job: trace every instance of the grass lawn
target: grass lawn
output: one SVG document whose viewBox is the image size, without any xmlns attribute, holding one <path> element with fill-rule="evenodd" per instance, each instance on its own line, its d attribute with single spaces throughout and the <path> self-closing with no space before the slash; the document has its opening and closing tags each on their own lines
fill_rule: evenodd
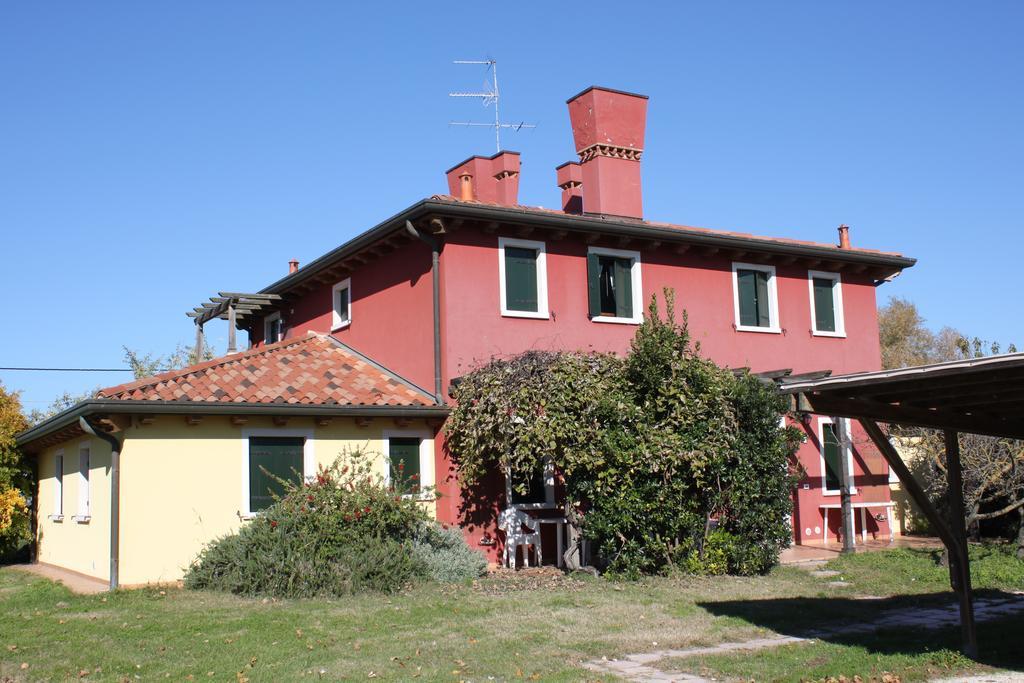
<svg viewBox="0 0 1024 683">
<path fill-rule="evenodd" d="M 290 680 L 309 676 L 326 679 L 447 680 L 597 680 L 579 664 L 589 659 L 662 649 L 710 645 L 826 625 L 837 619 L 868 618 L 883 604 L 951 604 L 952 596 L 945 592 L 945 571 L 924 551 L 895 551 L 838 559 L 834 564 L 849 584 L 837 587 L 798 568 L 779 568 L 766 577 L 666 578 L 627 583 L 526 573 L 482 580 L 471 586 L 420 586 L 398 596 L 365 595 L 339 600 L 264 601 L 173 589 L 143 589 L 91 596 L 73 596 L 61 586 L 14 569 L 0 569 L 0 680 L 56 680 L 84 678 L 102 680 Z M 760 652 L 671 662 L 673 669 L 718 671 L 722 676 L 780 680 L 894 672 L 907 678 L 990 669 L 956 655 L 957 632 L 892 633 L 877 637 L 809 643 Z M 1018 643 L 1024 620 L 1016 617 L 981 627 L 983 662 L 1024 671 L 1024 654 Z M 976 567 L 977 588 L 991 591 L 1024 589 L 1024 563 L 992 551 Z M 856 600 L 861 595 L 885 596 L 897 592 L 905 595 L 891 600 Z"/>
</svg>

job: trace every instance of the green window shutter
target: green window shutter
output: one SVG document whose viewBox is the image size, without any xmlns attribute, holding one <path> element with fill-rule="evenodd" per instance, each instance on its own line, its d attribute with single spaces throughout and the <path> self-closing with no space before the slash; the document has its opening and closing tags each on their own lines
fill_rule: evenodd
<svg viewBox="0 0 1024 683">
<path fill-rule="evenodd" d="M 629 318 L 633 317 L 632 298 L 632 259 L 617 258 L 614 262 L 614 285 L 613 292 L 615 301 L 616 317 Z"/>
<path fill-rule="evenodd" d="M 251 437 L 249 443 L 250 512 L 254 512 L 265 509 L 273 504 L 275 496 L 279 497 L 285 493 L 285 487 L 281 480 L 300 484 L 302 480 L 304 439 L 300 437 L 291 438 L 275 437 Z"/>
<path fill-rule="evenodd" d="M 344 288 L 337 291 L 336 309 L 338 312 L 340 322 L 344 323 L 349 321 L 349 288 Z"/>
<path fill-rule="evenodd" d="M 771 327 L 768 286 L 769 273 L 762 271 L 755 271 L 756 279 L 757 309 L 758 326 L 763 327 Z"/>
<path fill-rule="evenodd" d="M 822 435 L 823 441 L 825 469 L 825 488 L 830 491 L 839 490 L 840 486 L 841 462 L 842 460 L 840 446 L 834 428 L 834 424 L 825 424 Z"/>
<path fill-rule="evenodd" d="M 592 319 L 601 315 L 601 266 L 598 254 L 590 253 L 587 258 L 588 309 L 589 315 Z"/>
<path fill-rule="evenodd" d="M 738 295 L 739 300 L 740 322 L 741 326 L 758 326 L 757 288 L 756 283 L 756 277 L 757 271 L 740 269 L 736 271 Z"/>
<path fill-rule="evenodd" d="M 506 299 L 505 306 L 507 310 L 534 312 L 538 312 L 538 292 L 537 269 L 538 251 L 534 249 L 506 246 L 504 250 L 505 266 L 505 289 Z"/>
<path fill-rule="evenodd" d="M 527 476 L 516 473 L 512 473 L 512 481 L 511 502 L 514 504 L 537 503 L 546 503 L 546 497 L 544 467 L 539 467 Z M 517 487 L 526 487 L 526 493 L 518 493 Z"/>
<path fill-rule="evenodd" d="M 836 321 L 834 299 L 834 288 L 837 282 L 828 278 L 813 278 L 813 292 L 815 323 L 816 330 L 820 332 L 836 332 Z"/>
<path fill-rule="evenodd" d="M 413 437 L 409 438 L 389 438 L 389 457 L 391 469 L 391 480 L 399 489 L 403 491 L 419 484 L 421 474 L 420 461 L 420 449 L 421 439 Z"/>
</svg>

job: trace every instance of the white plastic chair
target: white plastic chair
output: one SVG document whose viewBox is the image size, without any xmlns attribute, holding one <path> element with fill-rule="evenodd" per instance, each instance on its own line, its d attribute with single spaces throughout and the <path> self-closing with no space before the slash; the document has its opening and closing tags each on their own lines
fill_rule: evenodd
<svg viewBox="0 0 1024 683">
<path fill-rule="evenodd" d="M 524 546 L 524 566 L 529 566 L 529 550 L 528 546 L 533 545 L 537 566 L 542 565 L 542 558 L 540 525 L 522 510 L 515 508 L 506 508 L 499 516 L 499 529 L 505 532 L 505 565 L 515 569 L 518 547 Z"/>
</svg>

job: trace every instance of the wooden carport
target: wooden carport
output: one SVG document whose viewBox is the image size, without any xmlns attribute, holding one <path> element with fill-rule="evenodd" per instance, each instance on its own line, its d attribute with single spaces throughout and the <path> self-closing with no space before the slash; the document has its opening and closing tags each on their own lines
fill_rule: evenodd
<svg viewBox="0 0 1024 683">
<path fill-rule="evenodd" d="M 783 392 L 793 395 L 796 411 L 856 419 L 885 458 L 907 492 L 924 513 L 948 550 L 951 587 L 958 594 L 965 655 L 977 657 L 977 648 L 965 523 L 963 491 L 958 433 L 965 432 L 1024 440 L 1024 353 L 1018 353 L 885 371 L 853 374 L 808 380 L 781 378 L 778 382 Z M 944 431 L 949 495 L 953 519 L 947 521 L 941 517 L 880 427 L 879 422 L 936 429 Z"/>
</svg>

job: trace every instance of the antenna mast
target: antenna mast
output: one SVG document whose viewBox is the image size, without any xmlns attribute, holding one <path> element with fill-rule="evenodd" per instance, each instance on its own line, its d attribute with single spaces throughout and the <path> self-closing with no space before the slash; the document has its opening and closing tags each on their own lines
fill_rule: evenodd
<svg viewBox="0 0 1024 683">
<path fill-rule="evenodd" d="M 491 75 L 490 82 L 485 81 L 484 85 L 488 90 L 481 92 L 455 92 L 449 93 L 449 97 L 460 97 L 481 98 L 483 106 L 494 105 L 495 119 L 493 123 L 459 122 L 453 121 L 448 125 L 454 125 L 472 127 L 494 127 L 497 152 L 501 152 L 500 129 L 507 128 L 518 131 L 524 128 L 536 128 L 536 124 L 527 124 L 522 122 L 517 124 L 502 123 L 500 118 L 499 105 L 499 93 L 496 60 L 492 59 L 485 60 L 454 60 L 453 64 L 486 65 Z"/>
</svg>

